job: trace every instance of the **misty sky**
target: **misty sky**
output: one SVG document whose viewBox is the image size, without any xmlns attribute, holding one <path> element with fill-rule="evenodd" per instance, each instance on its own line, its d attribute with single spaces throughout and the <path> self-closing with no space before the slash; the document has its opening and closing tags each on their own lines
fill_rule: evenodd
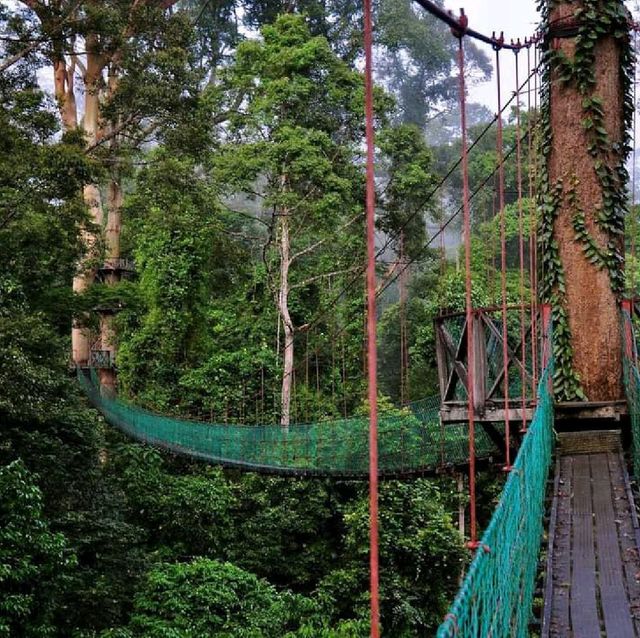
<svg viewBox="0 0 640 638">
<path fill-rule="evenodd" d="M 535 8 L 536 0 L 445 0 L 445 7 L 457 15 L 461 6 L 469 18 L 469 27 L 490 36 L 493 31 L 503 31 L 506 40 L 521 38 L 534 32 L 540 19 Z M 472 100 L 485 104 L 494 112 L 496 108 L 496 89 L 493 81 L 470 88 L 470 96 Z M 501 71 L 503 87 L 503 96 L 510 96 L 515 84 L 513 54 L 508 55 L 506 51 L 502 54 Z M 634 14 L 638 14 L 638 0 L 626 0 L 626 4 Z M 522 80 L 526 77 L 526 54 L 522 54 L 520 72 Z M 477 43 L 484 48 L 493 62 L 496 54 L 487 46 Z"/>
<path fill-rule="evenodd" d="M 462 6 L 469 19 L 469 26 L 474 29 L 490 36 L 494 30 L 498 32 L 503 31 L 506 40 L 528 37 L 536 30 L 539 17 L 535 8 L 535 0 L 445 0 L 445 6 L 457 15 Z M 501 55 L 501 73 L 503 88 L 503 103 L 506 97 L 510 96 L 515 86 L 514 54 L 504 51 Z M 472 100 L 486 104 L 492 111 L 496 111 L 497 99 L 495 85 L 493 81 L 470 88 L 470 95 Z M 526 54 L 522 53 L 520 57 L 520 73 L 522 82 L 526 76 Z M 495 58 L 495 52 L 488 46 L 477 43 L 484 50 L 493 62 Z"/>
</svg>

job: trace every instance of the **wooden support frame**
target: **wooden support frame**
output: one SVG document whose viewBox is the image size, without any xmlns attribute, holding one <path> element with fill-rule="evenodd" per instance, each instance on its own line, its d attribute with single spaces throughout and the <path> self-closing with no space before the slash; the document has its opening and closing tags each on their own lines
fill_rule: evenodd
<svg viewBox="0 0 640 638">
<path fill-rule="evenodd" d="M 503 338 L 501 327 L 501 309 L 496 307 L 473 309 L 472 323 L 474 350 L 474 416 L 478 421 L 488 423 L 504 421 L 507 416 L 512 420 L 522 419 L 522 397 L 512 391 L 509 403 L 505 407 L 505 371 L 501 357 L 498 365 L 496 357 L 502 352 Z M 468 394 L 468 363 L 466 334 L 469 327 L 464 313 L 450 313 L 435 318 L 436 353 L 439 385 L 442 399 L 441 416 L 443 423 L 457 423 L 467 421 L 469 416 L 466 398 Z M 521 355 L 523 348 L 521 333 L 510 335 L 507 344 L 508 360 L 506 370 L 510 383 L 524 376 L 525 406 L 525 419 L 531 420 L 535 404 L 535 389 L 533 383 L 531 353 L 531 327 L 526 325 L 524 350 L 528 357 L 524 362 Z M 515 305 L 507 307 L 507 312 L 519 316 L 522 306 Z M 526 316 L 530 319 L 529 307 L 525 306 Z"/>
</svg>

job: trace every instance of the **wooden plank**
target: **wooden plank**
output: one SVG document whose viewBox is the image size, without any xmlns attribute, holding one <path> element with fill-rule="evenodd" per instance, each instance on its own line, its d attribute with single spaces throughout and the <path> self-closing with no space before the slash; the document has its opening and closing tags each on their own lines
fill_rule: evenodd
<svg viewBox="0 0 640 638">
<path fill-rule="evenodd" d="M 483 322 L 478 316 L 473 316 L 472 321 L 473 347 L 473 363 L 474 365 L 473 376 L 474 408 L 477 414 L 483 412 L 486 399 L 487 371 L 487 363 L 486 340 Z"/>
<path fill-rule="evenodd" d="M 636 632 L 634 635 L 640 635 L 640 583 L 637 576 L 640 572 L 640 559 L 636 531 L 637 519 L 633 495 L 630 488 L 625 462 L 622 454 L 610 454 L 608 458 L 613 494 L 613 504 L 617 525 L 617 531 L 625 580 L 626 590 L 629 601 L 630 612 L 633 618 Z"/>
<path fill-rule="evenodd" d="M 447 357 L 447 349 L 441 331 L 441 327 L 436 323 L 435 339 L 436 349 L 436 357 L 440 395 L 443 398 L 446 394 L 448 374 Z"/>
<path fill-rule="evenodd" d="M 553 569 L 555 557 L 556 533 L 558 514 L 558 506 L 560 486 L 561 470 L 560 458 L 556 458 L 555 467 L 552 502 L 549 520 L 548 543 L 547 556 L 544 581 L 544 591 L 542 621 L 542 629 L 541 638 L 549 638 L 552 614 L 553 600 Z"/>
<path fill-rule="evenodd" d="M 589 456 L 591 466 L 593 498 L 593 509 L 595 516 L 595 533 L 597 548 L 598 584 L 606 635 L 611 636 L 633 636 L 634 632 L 625 585 L 614 511 L 612 500 L 613 498 L 612 488 L 608 465 L 607 454 L 601 453 Z"/>
<path fill-rule="evenodd" d="M 556 421 L 574 421 L 578 419 L 598 419 L 619 422 L 620 418 L 628 412 L 625 402 L 611 402 L 607 404 L 586 402 L 572 403 L 555 403 Z M 613 427 L 620 427 L 617 423 Z"/>
<path fill-rule="evenodd" d="M 632 496 L 627 488 L 624 459 L 620 453 L 604 453 L 563 456 L 559 458 L 560 478 L 554 486 L 555 496 L 549 532 L 550 542 L 547 570 L 551 573 L 551 584 L 546 580 L 542 633 L 542 638 L 557 638 L 571 636 L 575 638 L 598 638 L 603 635 L 626 637 L 640 636 L 640 558 L 635 535 L 636 520 Z"/>
<path fill-rule="evenodd" d="M 574 461 L 574 493 L 572 517 L 572 565 L 570 607 L 571 623 L 574 635 L 583 638 L 600 638 L 601 634 L 596 593 L 596 563 L 594 543 L 591 477 L 589 455 L 578 455 Z"/>
<path fill-rule="evenodd" d="M 558 502 L 557 517 L 553 553 L 553 562 L 551 579 L 553 591 L 551 609 L 551 620 L 548 636 L 568 636 L 570 632 L 569 602 L 570 598 L 571 572 L 571 535 L 572 517 L 571 513 L 573 494 L 573 475 L 574 457 L 560 457 L 560 477 L 557 496 Z"/>
<path fill-rule="evenodd" d="M 448 424 L 465 423 L 468 421 L 468 409 L 465 402 L 464 405 L 459 402 L 447 402 L 441 405 L 440 414 L 443 422 Z M 505 411 L 503 408 L 489 407 L 485 405 L 484 413 L 476 415 L 476 421 L 501 423 L 505 421 Z M 510 421 L 515 422 L 521 419 L 521 408 L 511 407 L 508 412 Z M 532 420 L 535 408 L 526 408 L 525 413 L 527 420 Z"/>
</svg>

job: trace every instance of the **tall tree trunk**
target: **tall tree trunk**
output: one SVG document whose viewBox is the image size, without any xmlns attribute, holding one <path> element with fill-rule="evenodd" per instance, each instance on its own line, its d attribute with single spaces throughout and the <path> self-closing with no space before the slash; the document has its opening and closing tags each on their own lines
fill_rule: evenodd
<svg viewBox="0 0 640 638">
<path fill-rule="evenodd" d="M 74 84 L 75 64 L 68 65 L 63 53 L 57 49 L 62 49 L 62 45 L 54 49 L 53 60 L 54 92 L 64 132 L 75 129 L 78 125 L 77 105 L 74 90 Z M 90 354 L 90 336 L 88 330 L 84 328 L 81 322 L 74 322 L 72 328 L 72 356 L 73 362 L 79 365 L 87 365 Z M 99 190 L 85 187 L 84 192 L 84 199 L 89 208 L 93 220 L 102 223 L 102 213 Z M 93 277 L 86 269 L 82 268 L 73 279 L 73 292 L 80 293 L 85 291 Z M 82 233 L 83 242 L 87 245 L 95 243 L 89 233 L 83 228 Z"/>
<path fill-rule="evenodd" d="M 114 285 L 119 282 L 121 273 L 120 264 L 120 243 L 121 213 L 123 198 L 123 194 L 118 172 L 114 171 L 108 186 L 107 195 L 107 221 L 105 230 L 106 262 L 109 267 L 106 271 L 105 284 Z M 113 364 L 115 360 L 117 348 L 114 324 L 115 316 L 113 312 L 108 310 L 101 315 L 100 328 L 100 337 L 101 349 L 110 353 L 110 359 Z M 117 381 L 114 366 L 100 370 L 100 381 L 103 391 L 110 395 L 115 394 Z"/>
<path fill-rule="evenodd" d="M 54 91 L 64 130 L 71 130 L 77 127 L 77 107 L 74 90 L 74 84 L 75 64 L 67 65 L 65 57 L 62 54 L 53 61 L 54 81 Z"/>
<path fill-rule="evenodd" d="M 120 255 L 121 214 L 123 199 L 123 193 L 119 175 L 115 170 L 108 185 L 107 200 L 107 222 L 105 231 L 106 255 L 108 260 L 118 260 Z M 119 277 L 114 274 L 110 274 L 107 278 L 107 283 L 112 284 L 117 283 Z"/>
<path fill-rule="evenodd" d="M 86 38 L 87 59 L 86 66 L 86 71 L 84 75 L 84 94 L 85 101 L 84 116 L 82 126 L 89 146 L 97 143 L 100 123 L 100 90 L 103 79 L 102 74 L 106 65 L 106 61 L 102 55 L 98 52 L 98 42 L 95 34 L 89 34 Z"/>
<path fill-rule="evenodd" d="M 100 116 L 99 93 L 102 72 L 105 63 L 101 55 L 95 52 L 97 47 L 97 40 L 95 35 L 88 35 L 86 39 L 87 55 L 87 65 L 84 77 L 84 116 L 82 122 L 82 126 L 88 146 L 95 144 L 98 138 Z M 86 264 L 95 261 L 99 237 L 85 228 L 82 233 L 86 250 L 84 257 L 79 265 L 79 271 L 73 279 L 73 290 L 77 293 L 82 293 L 94 282 L 96 272 L 94 263 L 90 269 Z M 72 330 L 72 354 L 74 363 L 78 365 L 85 365 L 90 359 L 90 335 L 88 330 L 78 323 L 74 323 Z M 99 230 L 103 226 L 104 217 L 101 194 L 97 184 L 87 184 L 83 190 L 83 197 L 88 209 L 90 218 Z M 73 126 L 77 126 L 77 119 Z"/>
<path fill-rule="evenodd" d="M 84 257 L 78 265 L 78 270 L 73 280 L 73 291 L 78 294 L 85 292 L 95 278 L 95 266 L 89 267 L 88 263 L 95 254 L 97 246 L 97 236 L 83 227 L 81 234 L 86 251 Z M 90 334 L 88 329 L 82 325 L 82 322 L 74 322 L 72 329 L 72 352 L 73 362 L 77 365 L 85 365 L 89 362 L 90 352 Z M 97 186 L 92 184 L 84 186 L 83 193 L 84 201 L 88 208 L 91 220 L 100 228 L 103 222 L 103 212 L 100 192 Z"/>
<path fill-rule="evenodd" d="M 289 213 L 286 209 L 281 212 L 279 219 L 280 280 L 278 295 L 278 309 L 282 319 L 284 340 L 283 345 L 283 371 L 281 397 L 281 425 L 288 428 L 290 421 L 291 396 L 293 381 L 294 349 L 294 329 L 289 310 L 289 279 L 290 257 Z"/>
<path fill-rule="evenodd" d="M 589 401 L 616 401 L 622 398 L 621 338 L 616 295 L 621 294 L 620 278 L 623 266 L 623 222 L 614 219 L 624 204 L 609 204 L 619 197 L 624 200 L 626 183 L 617 163 L 624 164 L 623 146 L 624 132 L 624 74 L 623 65 L 624 41 L 614 34 L 620 26 L 609 26 L 609 33 L 596 34 L 595 25 L 613 24 L 603 13 L 610 8 L 623 10 L 623 1 L 600 3 L 594 11 L 595 18 L 590 17 L 592 1 L 566 1 L 550 3 L 548 39 L 550 44 L 548 120 L 552 139 L 546 157 L 550 191 L 557 190 L 552 230 L 566 286 L 564 294 L 561 285 L 551 283 L 560 303 L 554 310 L 554 322 L 563 317 L 555 313 L 566 313 L 573 351 L 572 366 L 582 390 Z M 581 52 L 586 37 L 576 38 L 578 28 L 589 28 L 589 35 L 596 38 L 592 61 Z M 557 266 L 549 262 L 549 250 L 543 248 L 543 286 Z M 624 23 L 622 34 L 629 29 Z"/>
</svg>

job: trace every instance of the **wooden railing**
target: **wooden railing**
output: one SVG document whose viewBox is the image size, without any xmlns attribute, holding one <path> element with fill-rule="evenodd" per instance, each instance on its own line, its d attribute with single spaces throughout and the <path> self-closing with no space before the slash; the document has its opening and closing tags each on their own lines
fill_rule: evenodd
<svg viewBox="0 0 640 638">
<path fill-rule="evenodd" d="M 538 309 L 532 314 L 530 306 L 511 305 L 507 307 L 507 364 L 505 368 L 503 353 L 504 340 L 501 307 L 474 308 L 470 327 L 464 313 L 452 313 L 442 314 L 435 319 L 436 350 L 440 391 L 442 402 L 441 415 L 444 421 L 454 422 L 465 421 L 468 417 L 468 385 L 470 376 L 473 383 L 474 413 L 479 420 L 494 421 L 504 421 L 508 409 L 510 418 L 525 418 L 530 421 L 534 409 L 541 348 L 540 330 L 541 318 Z M 467 334 L 468 329 L 473 330 L 473 370 L 471 376 L 468 369 Z"/>
</svg>

